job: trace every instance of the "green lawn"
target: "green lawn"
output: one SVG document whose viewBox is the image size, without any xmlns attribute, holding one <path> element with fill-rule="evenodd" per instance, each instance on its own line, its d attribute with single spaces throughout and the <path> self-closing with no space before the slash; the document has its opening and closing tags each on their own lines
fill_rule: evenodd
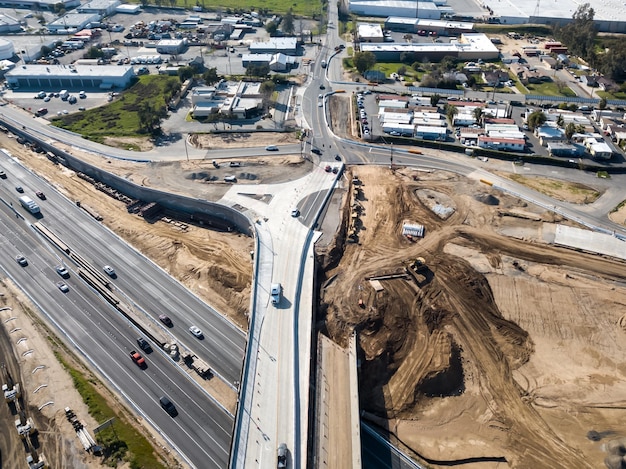
<svg viewBox="0 0 626 469">
<path fill-rule="evenodd" d="M 218 11 L 222 11 L 227 14 L 248 11 L 254 11 L 265 10 L 271 13 L 285 13 L 291 8 L 294 15 L 311 17 L 320 15 L 322 8 L 320 1 L 306 2 L 300 2 L 285 0 L 239 0 L 234 4 L 227 0 L 170 0 L 166 2 L 161 0 L 149 0 L 144 4 L 148 5 L 173 6 L 188 8 L 195 6 L 201 6 L 207 10 Z M 141 2 L 134 0 L 129 3 L 141 4 Z"/>
<path fill-rule="evenodd" d="M 550 81 L 551 82 L 543 82 L 539 84 L 530 84 L 526 85 L 527 88 L 530 94 L 542 95 L 549 96 L 557 96 L 574 97 L 577 95 L 568 87 L 564 87 L 560 92 L 557 86 L 554 82 Z"/>
<path fill-rule="evenodd" d="M 53 124 L 81 135 L 89 140 L 100 141 L 106 136 L 122 136 L 126 137 L 147 136 L 140 133 L 139 109 L 147 104 L 155 109 L 164 108 L 168 94 L 167 88 L 180 83 L 179 78 L 159 75 L 146 75 L 140 77 L 138 82 L 109 104 L 82 112 L 56 118 L 52 120 Z"/>
<path fill-rule="evenodd" d="M 626 93 L 625 91 L 621 91 L 607 92 L 598 90 L 596 93 L 599 97 L 603 97 L 608 100 L 625 100 L 626 98 Z"/>
</svg>

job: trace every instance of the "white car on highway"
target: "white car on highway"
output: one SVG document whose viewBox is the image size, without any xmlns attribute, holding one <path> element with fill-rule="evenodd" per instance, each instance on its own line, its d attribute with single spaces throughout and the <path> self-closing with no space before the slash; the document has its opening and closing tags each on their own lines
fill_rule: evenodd
<svg viewBox="0 0 626 469">
<path fill-rule="evenodd" d="M 189 330 L 194 336 L 198 338 L 202 338 L 203 337 L 203 333 L 201 329 L 194 325 L 193 325 L 189 327 Z"/>
</svg>

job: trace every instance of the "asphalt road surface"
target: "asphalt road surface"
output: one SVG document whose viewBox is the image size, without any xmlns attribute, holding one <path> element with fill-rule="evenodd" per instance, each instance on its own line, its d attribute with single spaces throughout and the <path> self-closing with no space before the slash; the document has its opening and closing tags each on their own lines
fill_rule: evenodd
<svg viewBox="0 0 626 469">
<path fill-rule="evenodd" d="M 194 351 L 213 355 L 217 366 L 226 374 L 236 374 L 242 358 L 243 334 L 228 324 L 218 315 L 212 318 L 210 310 L 191 294 L 177 291 L 181 286 L 175 282 L 167 282 L 167 276 L 131 250 L 128 254 L 134 262 L 122 264 L 113 253 L 124 252 L 120 239 L 106 239 L 113 236 L 41 181 L 17 165 L 2 159 L 0 165 L 9 177 L 0 181 L 0 263 L 7 275 L 15 281 L 75 348 L 130 404 L 138 413 L 155 426 L 188 463 L 197 468 L 209 467 L 224 468 L 228 462 L 233 418 L 218 405 L 165 354 L 157 348 L 147 358 L 148 368 L 140 370 L 129 357 L 130 350 L 135 349 L 139 332 L 80 278 L 74 265 L 63 254 L 41 238 L 31 226 L 36 220 L 47 224 L 53 219 L 65 219 L 65 224 L 53 225 L 54 231 L 72 242 L 79 238 L 91 238 L 94 243 L 112 247 L 110 252 L 103 252 L 87 244 L 77 244 L 101 264 L 113 263 L 121 276 L 133 277 L 127 282 L 137 288 L 144 282 L 162 282 L 161 303 L 164 295 L 180 294 L 185 308 L 178 308 L 174 321 L 190 321 L 184 314 L 205 312 L 207 325 L 222 332 L 208 336 L 203 350 L 195 350 L 200 343 L 191 337 L 185 328 L 181 333 L 186 341 L 194 340 Z M 15 184 L 18 179 L 26 194 L 34 198 L 34 190 L 44 189 L 47 201 L 39 201 L 43 217 L 37 220 L 19 205 Z M 161 409 L 158 399 L 166 394 L 178 408 L 178 414 L 174 419 Z M 71 277 L 63 280 L 54 268 L 63 262 L 68 268 Z M 26 256 L 29 265 L 22 267 L 15 260 L 17 253 Z M 56 285 L 61 280 L 70 288 L 65 294 Z M 153 277 L 136 275 L 144 270 L 153 271 Z M 150 300 L 150 294 L 145 294 L 141 300 Z M 91 233 L 89 237 L 83 236 L 84 231 Z"/>
</svg>

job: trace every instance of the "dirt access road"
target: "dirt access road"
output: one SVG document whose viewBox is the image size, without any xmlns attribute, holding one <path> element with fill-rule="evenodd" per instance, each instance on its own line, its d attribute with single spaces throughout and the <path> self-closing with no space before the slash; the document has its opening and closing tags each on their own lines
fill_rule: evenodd
<svg viewBox="0 0 626 469">
<path fill-rule="evenodd" d="M 603 447 L 619 447 L 626 404 L 624 327 L 624 305 L 626 301 L 626 264 L 618 261 L 543 244 L 539 234 L 544 224 L 565 223 L 548 213 L 472 181 L 446 173 L 359 167 L 357 189 L 342 211 L 346 222 L 337 244 L 321 254 L 329 266 L 324 278 L 331 279 L 321 293 L 320 318 L 323 332 L 344 346 L 351 331 L 358 330 L 361 353 L 360 388 L 361 407 L 368 419 L 389 430 L 397 440 L 435 467 L 493 468 L 505 466 L 520 468 L 600 468 L 605 458 L 618 457 L 619 448 L 610 456 Z M 400 234 L 404 222 L 425 225 L 425 238 L 411 241 Z M 406 267 L 419 257 L 425 258 L 427 268 L 407 275 Z M 341 244 L 349 233 L 347 220 L 353 220 L 357 243 Z M 395 278 L 372 281 L 367 279 L 396 274 Z"/>
</svg>

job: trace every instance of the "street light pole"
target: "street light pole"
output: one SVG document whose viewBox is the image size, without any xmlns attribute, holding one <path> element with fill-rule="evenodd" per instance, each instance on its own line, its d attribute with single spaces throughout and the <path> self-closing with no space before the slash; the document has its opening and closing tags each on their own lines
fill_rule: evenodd
<svg viewBox="0 0 626 469">
<path fill-rule="evenodd" d="M 184 138 L 184 143 L 186 155 L 187 160 L 189 163 L 189 157 L 187 145 L 187 140 L 188 136 Z"/>
</svg>

